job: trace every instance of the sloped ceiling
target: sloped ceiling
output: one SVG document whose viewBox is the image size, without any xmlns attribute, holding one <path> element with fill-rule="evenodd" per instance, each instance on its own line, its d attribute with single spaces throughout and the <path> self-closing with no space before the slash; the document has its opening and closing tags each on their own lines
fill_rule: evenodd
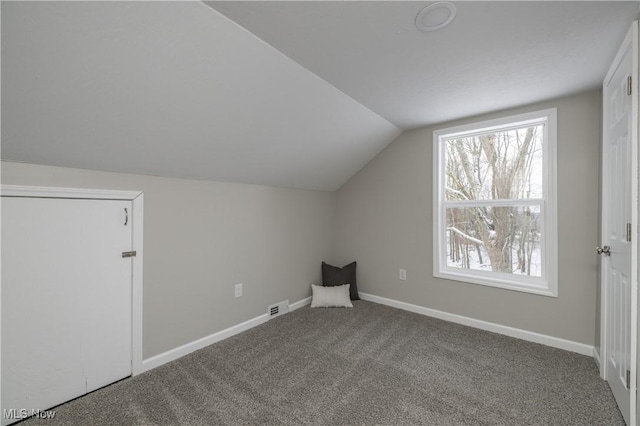
<svg viewBox="0 0 640 426">
<path fill-rule="evenodd" d="M 355 99 L 403 129 L 408 129 L 540 101 L 601 87 L 607 69 L 633 20 L 639 17 L 640 1 L 453 1 L 458 13 L 452 23 L 440 31 L 427 33 L 419 31 L 414 24 L 418 12 L 433 1 L 310 1 L 215 1 L 207 3 Z"/>
<path fill-rule="evenodd" d="M 639 1 L 481 1 L 455 2 L 458 17 L 440 32 L 422 33 L 414 25 L 415 16 L 428 2 L 374 1 L 203 2 L 191 1 L 167 2 L 10 2 L 2 1 L 2 159 L 79 168 L 323 190 L 337 189 L 405 129 L 526 104 L 600 87 L 604 74 L 633 19 L 639 17 Z"/>
<path fill-rule="evenodd" d="M 400 133 L 400 129 L 201 2 L 2 2 L 2 159 L 41 164 L 175 177 L 226 181 L 308 189 L 333 190 L 339 187 Z"/>
</svg>

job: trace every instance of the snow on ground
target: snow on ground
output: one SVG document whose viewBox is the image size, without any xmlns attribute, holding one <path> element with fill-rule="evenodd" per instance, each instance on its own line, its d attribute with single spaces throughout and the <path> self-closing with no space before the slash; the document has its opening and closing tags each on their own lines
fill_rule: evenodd
<svg viewBox="0 0 640 426">
<path fill-rule="evenodd" d="M 482 245 L 480 245 L 481 254 L 483 262 L 481 263 L 476 249 L 474 245 L 469 245 L 469 269 L 474 270 L 492 271 L 488 254 Z M 542 275 L 542 260 L 540 247 L 537 243 L 532 253 L 531 268 L 531 274 L 529 275 L 539 277 Z M 518 264 L 517 249 L 513 248 L 512 251 L 513 266 L 512 267 L 512 273 L 518 275 L 525 275 L 518 268 Z M 447 266 L 452 267 L 463 268 L 462 258 L 459 262 L 452 262 L 449 250 L 450 245 L 447 240 Z"/>
</svg>

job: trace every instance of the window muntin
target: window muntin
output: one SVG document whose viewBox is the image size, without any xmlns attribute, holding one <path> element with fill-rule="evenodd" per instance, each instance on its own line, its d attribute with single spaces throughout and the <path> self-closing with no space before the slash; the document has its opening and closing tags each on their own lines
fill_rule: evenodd
<svg viewBox="0 0 640 426">
<path fill-rule="evenodd" d="M 555 196 L 555 109 L 530 114 L 442 130 L 434 132 L 436 166 L 435 170 L 434 231 L 434 275 L 445 278 L 554 296 L 557 294 L 557 259 Z"/>
</svg>

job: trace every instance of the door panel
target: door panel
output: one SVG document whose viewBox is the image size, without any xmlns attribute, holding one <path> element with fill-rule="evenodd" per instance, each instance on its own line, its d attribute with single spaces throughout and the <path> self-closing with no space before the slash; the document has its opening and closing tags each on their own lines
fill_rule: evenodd
<svg viewBox="0 0 640 426">
<path fill-rule="evenodd" d="M 132 260 L 122 258 L 121 253 L 132 249 L 131 221 L 125 226 L 125 207 L 130 213 L 132 203 L 128 201 L 2 197 L 2 408 L 9 409 L 44 410 L 131 375 L 131 306 Z"/>
<path fill-rule="evenodd" d="M 628 77 L 633 75 L 633 47 L 636 43 L 632 41 L 637 30 L 631 29 L 620 50 L 603 84 L 603 111 L 602 230 L 602 244 L 610 246 L 610 256 L 602 256 L 602 278 L 603 298 L 602 313 L 604 324 L 601 348 L 603 353 L 603 375 L 610 385 L 619 407 L 627 423 L 635 418 L 635 392 L 633 388 L 635 375 L 635 336 L 632 322 L 636 316 L 637 304 L 633 296 L 635 292 L 635 273 L 633 259 L 636 243 L 628 232 L 629 227 L 635 227 L 632 202 L 634 198 L 633 172 L 636 141 L 632 129 L 634 104 L 627 92 Z"/>
</svg>

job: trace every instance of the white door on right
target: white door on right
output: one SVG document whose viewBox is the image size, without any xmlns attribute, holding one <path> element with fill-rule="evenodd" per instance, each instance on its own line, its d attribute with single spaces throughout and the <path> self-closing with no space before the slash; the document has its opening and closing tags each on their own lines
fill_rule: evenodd
<svg viewBox="0 0 640 426">
<path fill-rule="evenodd" d="M 637 76 L 637 64 L 634 71 L 633 51 L 637 51 L 637 22 L 634 22 L 609 71 L 603 85 L 603 121 L 602 218 L 602 246 L 597 248 L 602 257 L 602 314 L 603 322 L 601 347 L 603 376 L 609 384 L 627 424 L 635 422 L 635 364 L 636 346 L 635 327 L 637 303 L 635 299 L 636 289 L 634 264 L 636 229 L 637 224 L 633 217 L 635 209 L 633 203 L 635 190 L 633 169 L 637 163 L 634 158 L 636 154 L 637 135 L 634 129 L 634 113 L 637 117 L 637 103 L 632 100 L 632 76 Z"/>
</svg>

